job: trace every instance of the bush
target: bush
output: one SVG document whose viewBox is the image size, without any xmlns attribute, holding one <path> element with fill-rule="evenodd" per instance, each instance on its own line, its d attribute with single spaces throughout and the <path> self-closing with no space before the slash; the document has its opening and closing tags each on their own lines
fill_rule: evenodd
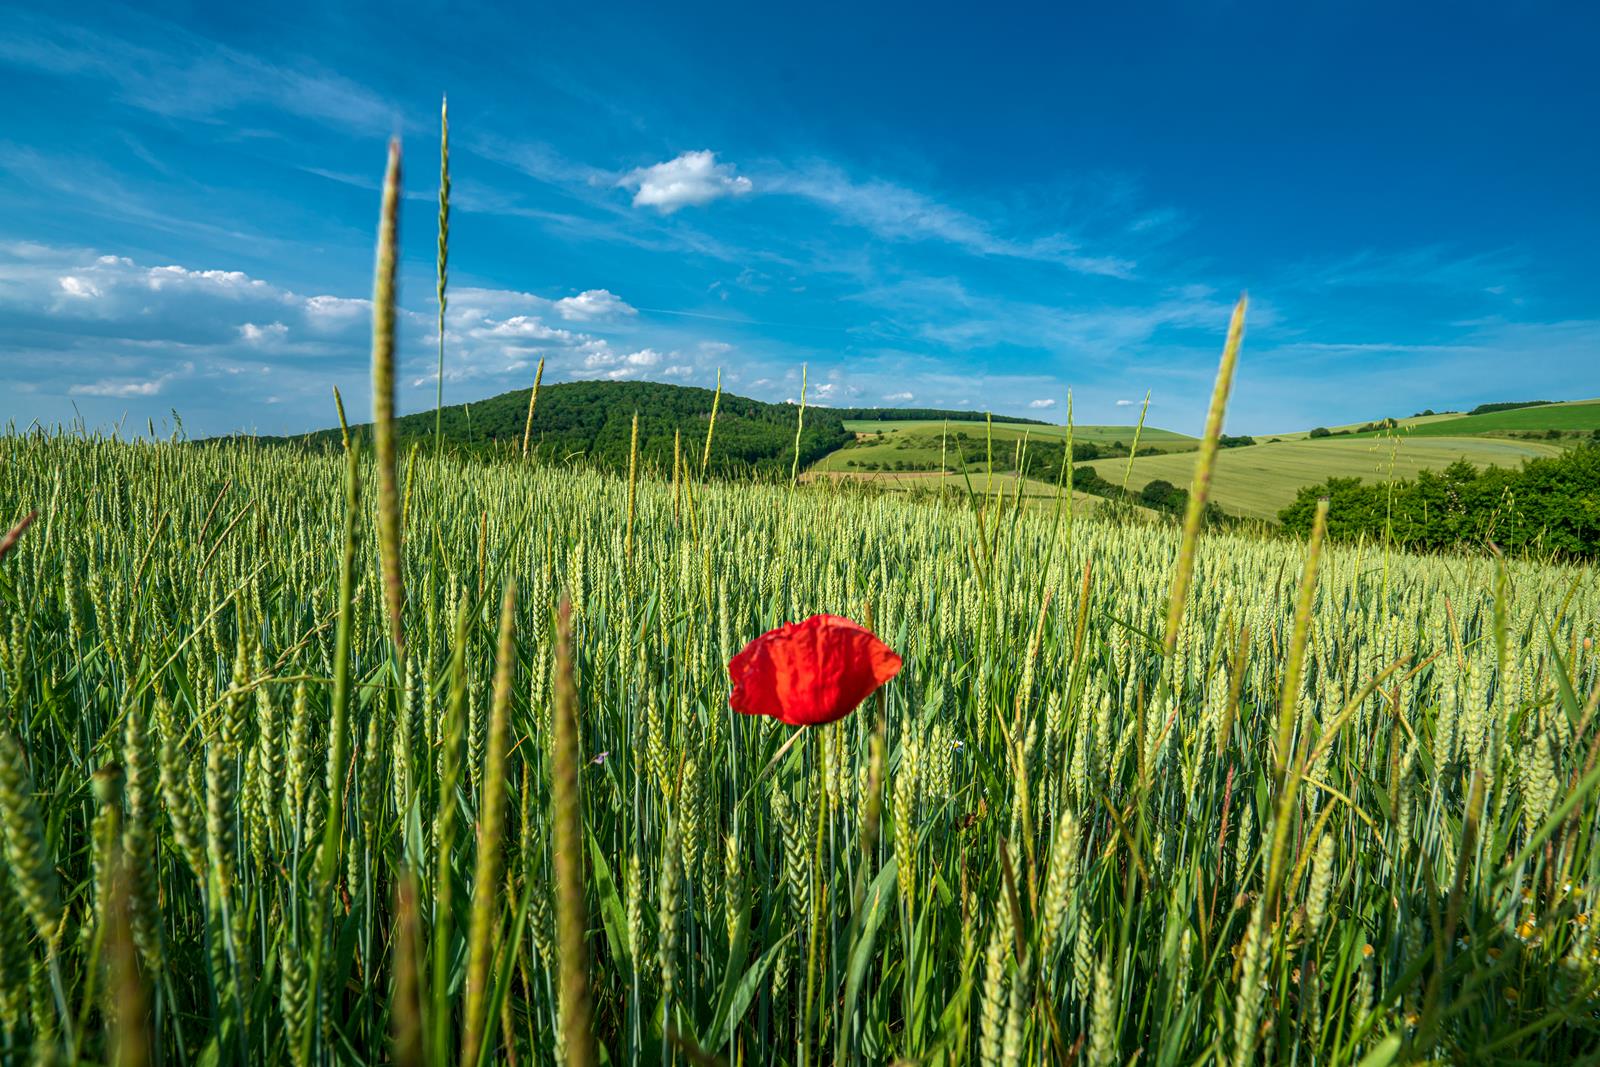
<svg viewBox="0 0 1600 1067">
<path fill-rule="evenodd" d="M 1164 479 L 1156 479 L 1146 484 L 1138 495 L 1139 502 L 1145 506 L 1159 512 L 1176 515 L 1180 515 L 1187 509 L 1189 498 L 1188 491 L 1177 487 Z M 1221 517 L 1223 513 L 1218 509 L 1214 517 L 1211 511 L 1215 504 L 1208 504 L 1207 518 Z"/>
<path fill-rule="evenodd" d="M 1333 433 L 1325 427 L 1318 427 L 1311 430 L 1308 436 L 1313 439 L 1331 437 Z"/>
</svg>

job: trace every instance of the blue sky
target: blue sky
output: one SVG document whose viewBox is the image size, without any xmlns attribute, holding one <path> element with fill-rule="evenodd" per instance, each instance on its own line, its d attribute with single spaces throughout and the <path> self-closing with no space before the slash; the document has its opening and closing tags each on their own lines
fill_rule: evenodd
<svg viewBox="0 0 1600 1067">
<path fill-rule="evenodd" d="M 331 385 L 365 412 L 372 238 L 386 138 L 404 139 L 402 408 L 430 408 L 435 388 L 434 266 L 439 97 L 449 93 L 453 182 L 446 402 L 527 386 L 542 355 L 549 380 L 625 377 L 710 385 L 773 401 L 796 397 L 805 363 L 814 403 L 955 406 L 1063 420 L 1069 387 L 1079 422 L 1131 422 L 1147 389 L 1152 424 L 1198 430 L 1231 301 L 1248 289 L 1253 308 L 1228 428 L 1261 433 L 1499 400 L 1600 395 L 1599 77 L 1592 62 L 1600 17 L 1582 4 L 1210 3 L 1006 5 L 476 5 L 76 4 L 59 16 L 33 4 L 1 10 L 0 241 L 0 421 L 158 424 L 175 408 L 191 433 L 299 431 L 332 422 Z"/>
</svg>

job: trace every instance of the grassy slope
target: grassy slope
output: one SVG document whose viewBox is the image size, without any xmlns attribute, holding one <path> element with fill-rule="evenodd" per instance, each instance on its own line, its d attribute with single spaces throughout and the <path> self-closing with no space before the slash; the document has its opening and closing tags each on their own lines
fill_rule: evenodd
<svg viewBox="0 0 1600 1067">
<path fill-rule="evenodd" d="M 962 494 L 971 493 L 992 498 L 997 491 L 1009 502 L 1015 499 L 1018 478 L 1012 473 L 995 474 L 992 478 L 980 473 L 974 473 L 965 478 L 959 473 L 940 475 L 936 472 L 849 472 L 814 469 L 800 479 L 804 482 L 827 478 L 836 482 L 870 484 L 882 489 L 901 492 L 939 488 L 953 489 Z M 1022 492 L 1025 504 L 1031 507 L 1053 507 L 1057 496 L 1057 488 L 1054 481 L 1029 476 L 1024 482 Z M 1073 492 L 1074 507 L 1081 512 L 1108 505 L 1106 498 L 1082 492 Z M 1155 511 L 1139 506 L 1135 510 L 1144 516 L 1155 516 Z"/>
<path fill-rule="evenodd" d="M 1591 431 L 1600 428 L 1600 398 L 1494 412 L 1481 415 L 1426 419 L 1408 429 L 1409 435 L 1415 437 L 1457 436 L 1550 430 L 1575 431 Z"/>
<path fill-rule="evenodd" d="M 1460 411 L 1439 414 L 1396 419 L 1400 428 L 1409 429 L 1437 422 L 1458 420 L 1462 417 Z M 1255 435 L 1257 440 L 1264 443 L 1273 440 L 1304 440 L 1309 438 L 1310 428 L 1290 432 Z M 1370 420 L 1361 422 L 1323 427 L 1339 434 L 1347 431 L 1349 435 L 1355 436 L 1360 427 Z"/>
<path fill-rule="evenodd" d="M 1399 440 L 1394 441 L 1351 438 L 1287 441 L 1223 450 L 1218 455 L 1210 498 L 1230 513 L 1276 521 L 1277 512 L 1293 500 L 1299 488 L 1325 480 L 1328 476 L 1357 477 L 1370 481 L 1413 477 L 1421 469 L 1441 469 L 1461 458 L 1480 465 L 1515 466 L 1525 459 L 1559 453 L 1559 446 L 1537 442 L 1460 437 Z M 1164 479 L 1183 489 L 1189 485 L 1193 464 L 1192 456 L 1178 455 L 1136 457 L 1128 487 L 1138 489 L 1153 479 Z M 1111 482 L 1121 483 L 1126 461 L 1120 458 L 1086 463 Z"/>
</svg>

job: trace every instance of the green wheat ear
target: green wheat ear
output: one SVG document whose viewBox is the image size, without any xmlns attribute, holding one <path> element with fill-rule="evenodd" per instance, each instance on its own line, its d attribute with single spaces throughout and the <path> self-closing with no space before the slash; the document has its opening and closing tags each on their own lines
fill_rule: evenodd
<svg viewBox="0 0 1600 1067">
<path fill-rule="evenodd" d="M 528 455 L 535 410 L 546 359 L 542 356 L 538 363 L 535 379 L 530 396 L 522 442 L 521 454 L 525 459 Z"/>
<path fill-rule="evenodd" d="M 449 212 L 450 179 L 449 174 L 449 136 L 447 98 L 442 98 L 440 113 L 440 173 L 436 276 L 438 361 L 436 385 L 435 440 L 437 453 L 442 447 L 443 376 L 445 345 L 445 323 L 447 303 Z"/>
<path fill-rule="evenodd" d="M 372 347 L 374 438 L 378 486 L 378 536 L 391 636 L 397 661 L 404 660 L 401 525 L 395 418 L 395 317 L 399 203 L 401 195 L 401 150 L 398 140 L 391 140 L 383 188 L 374 280 Z"/>
<path fill-rule="evenodd" d="M 498 635 L 492 708 L 483 762 L 468 946 L 465 1019 L 460 1063 L 471 1066 L 479 1062 L 486 1033 L 491 960 L 500 948 L 500 880 L 504 862 L 503 851 L 506 799 L 506 755 L 509 743 L 511 691 L 516 665 L 515 626 L 516 588 L 514 582 L 507 584 L 503 595 Z"/>
<path fill-rule="evenodd" d="M 808 367 L 803 364 L 802 373 L 802 386 L 797 417 L 793 463 L 791 473 L 791 490 L 797 482 L 801 448 L 801 438 L 803 430 L 806 400 Z"/>
<path fill-rule="evenodd" d="M 559 954 L 561 1025 L 568 1067 L 592 1067 L 597 1062 L 591 1005 L 583 863 L 583 813 L 579 773 L 583 763 L 580 742 L 570 603 L 563 601 L 558 613 L 555 670 L 555 717 L 552 762 L 551 807 L 555 849 Z"/>
<path fill-rule="evenodd" d="M 1165 629 L 1164 652 L 1169 658 L 1175 649 L 1193 575 L 1194 557 L 1212 477 L 1212 472 L 1242 338 L 1248 297 L 1242 294 L 1233 311 L 1215 383 L 1205 428 L 1198 452 L 1185 517 L 1182 540 L 1172 583 Z"/>
</svg>

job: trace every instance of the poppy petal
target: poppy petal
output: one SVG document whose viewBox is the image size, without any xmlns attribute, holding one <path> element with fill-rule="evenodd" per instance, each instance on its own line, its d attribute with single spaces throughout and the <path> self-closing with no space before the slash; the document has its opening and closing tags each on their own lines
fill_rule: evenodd
<svg viewBox="0 0 1600 1067">
<path fill-rule="evenodd" d="M 789 623 L 755 638 L 728 665 L 733 687 L 729 705 L 742 714 L 767 715 L 791 725 L 820 725 L 843 718 L 902 668 L 902 658 L 867 629 L 844 617 L 818 614 L 798 623 Z"/>
</svg>

